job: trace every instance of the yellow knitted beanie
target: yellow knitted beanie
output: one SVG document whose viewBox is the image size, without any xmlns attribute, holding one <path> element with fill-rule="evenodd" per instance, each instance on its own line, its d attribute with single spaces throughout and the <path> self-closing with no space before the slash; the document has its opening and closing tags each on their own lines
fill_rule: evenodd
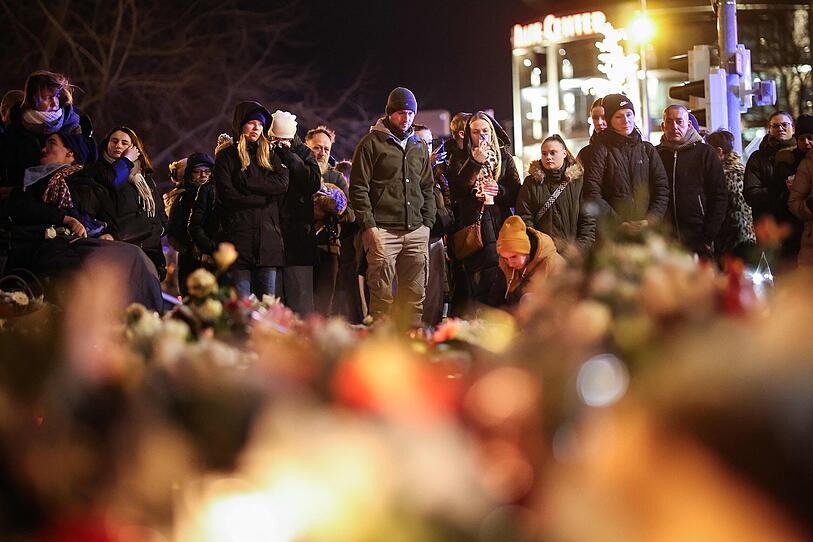
<svg viewBox="0 0 813 542">
<path fill-rule="evenodd" d="M 530 254 L 531 247 L 529 238 L 527 234 L 525 222 L 518 216 L 514 215 L 507 218 L 501 228 L 499 234 L 496 247 L 498 252 L 507 251 L 523 254 Z"/>
</svg>

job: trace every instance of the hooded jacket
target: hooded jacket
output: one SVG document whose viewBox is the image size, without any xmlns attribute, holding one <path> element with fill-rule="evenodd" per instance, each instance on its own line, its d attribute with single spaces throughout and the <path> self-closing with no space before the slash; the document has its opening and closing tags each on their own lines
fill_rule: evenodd
<svg viewBox="0 0 813 542">
<path fill-rule="evenodd" d="M 353 155 L 350 188 L 350 205 L 355 215 L 357 224 L 362 231 L 372 227 L 378 227 L 412 231 L 424 225 L 431 229 L 435 220 L 436 211 L 433 190 L 434 183 L 428 150 L 425 143 L 410 130 L 405 140 L 400 140 L 387 128 L 382 117 L 358 144 Z"/>
<path fill-rule="evenodd" d="M 674 143 L 662 138 L 661 143 L 656 147 L 666 170 L 670 183 L 670 195 L 667 216 L 678 238 L 688 249 L 706 256 L 711 255 L 711 250 L 720 233 L 723 222 L 726 216 L 728 198 L 722 164 L 713 148 L 705 143 L 693 127 L 689 126 L 683 141 Z"/>
<path fill-rule="evenodd" d="M 518 303 L 535 277 L 546 278 L 562 273 L 566 267 L 566 263 L 563 257 L 558 253 L 553 239 L 548 235 L 529 227 L 527 232 L 531 245 L 529 260 L 523 268 L 518 270 L 511 268 L 503 258 L 499 257 L 499 267 L 501 272 L 493 283 L 489 296 L 488 304 L 492 306 L 513 305 Z"/>
<path fill-rule="evenodd" d="M 241 131 L 241 121 L 250 112 L 259 109 L 268 112 L 257 102 L 240 102 L 235 109 L 233 123 L 234 143 L 217 154 L 213 175 L 216 199 L 221 225 L 218 241 L 232 242 L 239 254 L 236 266 L 245 268 L 282 266 L 285 262 L 280 207 L 282 199 L 288 188 L 289 177 L 288 168 L 284 166 L 275 152 L 270 152 L 271 170 L 263 168 L 257 162 L 257 144 L 248 144 L 248 150 L 251 162 L 247 169 L 243 171 L 237 148 Z"/>
<path fill-rule="evenodd" d="M 492 120 L 500 149 L 501 163 L 501 172 L 497 182 L 499 189 L 493 205 L 487 205 L 483 208 L 483 202 L 475 194 L 475 184 L 482 165 L 471 157 L 470 151 L 452 154 L 446 174 L 453 203 L 453 210 L 456 222 L 456 231 L 476 222 L 482 209 L 481 233 L 484 249 L 468 257 L 466 261 L 467 268 L 473 271 L 487 267 L 495 266 L 497 262 L 496 250 L 493 246 L 496 242 L 499 231 L 505 219 L 512 214 L 512 210 L 516 207 L 520 186 L 520 179 L 512 156 L 508 151 L 510 144 L 507 134 L 496 122 Z M 465 128 L 465 140 L 467 144 L 471 139 L 470 119 Z"/>
<path fill-rule="evenodd" d="M 547 177 L 541 159 L 530 163 L 529 173 L 523 184 L 518 197 L 516 211 L 527 225 L 552 237 L 558 251 L 563 254 L 569 244 L 575 243 L 582 252 L 588 250 L 595 240 L 596 218 L 587 210 L 582 198 L 584 170 L 578 162 L 572 164 L 565 169 L 562 180 L 552 180 Z M 551 207 L 545 214 L 540 216 L 541 209 L 563 180 L 567 180 L 567 185 Z"/>
<path fill-rule="evenodd" d="M 658 220 L 664 216 L 669 202 L 669 192 L 668 181 L 661 159 L 652 144 L 643 140 L 640 133 L 637 129 L 628 136 L 619 134 L 611 129 L 607 129 L 596 135 L 592 153 L 585 164 L 584 184 L 585 198 L 597 203 L 603 215 L 611 217 L 618 222 L 647 219 Z"/>
</svg>

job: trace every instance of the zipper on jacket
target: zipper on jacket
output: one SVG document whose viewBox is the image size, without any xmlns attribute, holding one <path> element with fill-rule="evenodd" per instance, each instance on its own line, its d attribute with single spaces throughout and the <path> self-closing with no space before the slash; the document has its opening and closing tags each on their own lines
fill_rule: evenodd
<svg viewBox="0 0 813 542">
<path fill-rule="evenodd" d="M 676 168 L 678 155 L 678 151 L 676 149 L 674 152 L 673 166 L 672 187 L 673 208 L 673 212 L 676 231 L 677 236 L 679 241 L 682 241 L 679 227 L 678 218 L 676 199 Z"/>
<path fill-rule="evenodd" d="M 699 205 L 701 212 L 701 216 L 705 218 L 705 213 L 704 208 L 702 202 L 701 196 L 698 193 L 697 197 Z"/>
</svg>

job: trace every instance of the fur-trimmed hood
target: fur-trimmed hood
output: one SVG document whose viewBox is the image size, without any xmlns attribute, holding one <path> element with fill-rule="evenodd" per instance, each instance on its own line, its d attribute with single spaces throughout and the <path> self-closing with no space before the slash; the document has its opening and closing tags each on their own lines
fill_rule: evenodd
<svg viewBox="0 0 813 542">
<path fill-rule="evenodd" d="M 528 175 L 540 183 L 545 181 L 545 171 L 541 160 L 536 160 L 530 163 Z M 578 162 L 574 163 L 566 169 L 564 174 L 569 182 L 582 177 L 584 173 L 583 167 Z"/>
</svg>

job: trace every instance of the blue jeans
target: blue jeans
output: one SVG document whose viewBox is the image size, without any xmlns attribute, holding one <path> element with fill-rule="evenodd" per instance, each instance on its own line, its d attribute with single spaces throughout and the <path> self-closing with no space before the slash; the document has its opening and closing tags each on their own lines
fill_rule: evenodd
<svg viewBox="0 0 813 542">
<path fill-rule="evenodd" d="M 255 267 L 250 269 L 232 269 L 232 277 L 236 291 L 242 297 L 248 297 L 252 292 L 260 300 L 265 293 L 274 296 L 278 295 L 276 286 L 279 267 Z"/>
</svg>

